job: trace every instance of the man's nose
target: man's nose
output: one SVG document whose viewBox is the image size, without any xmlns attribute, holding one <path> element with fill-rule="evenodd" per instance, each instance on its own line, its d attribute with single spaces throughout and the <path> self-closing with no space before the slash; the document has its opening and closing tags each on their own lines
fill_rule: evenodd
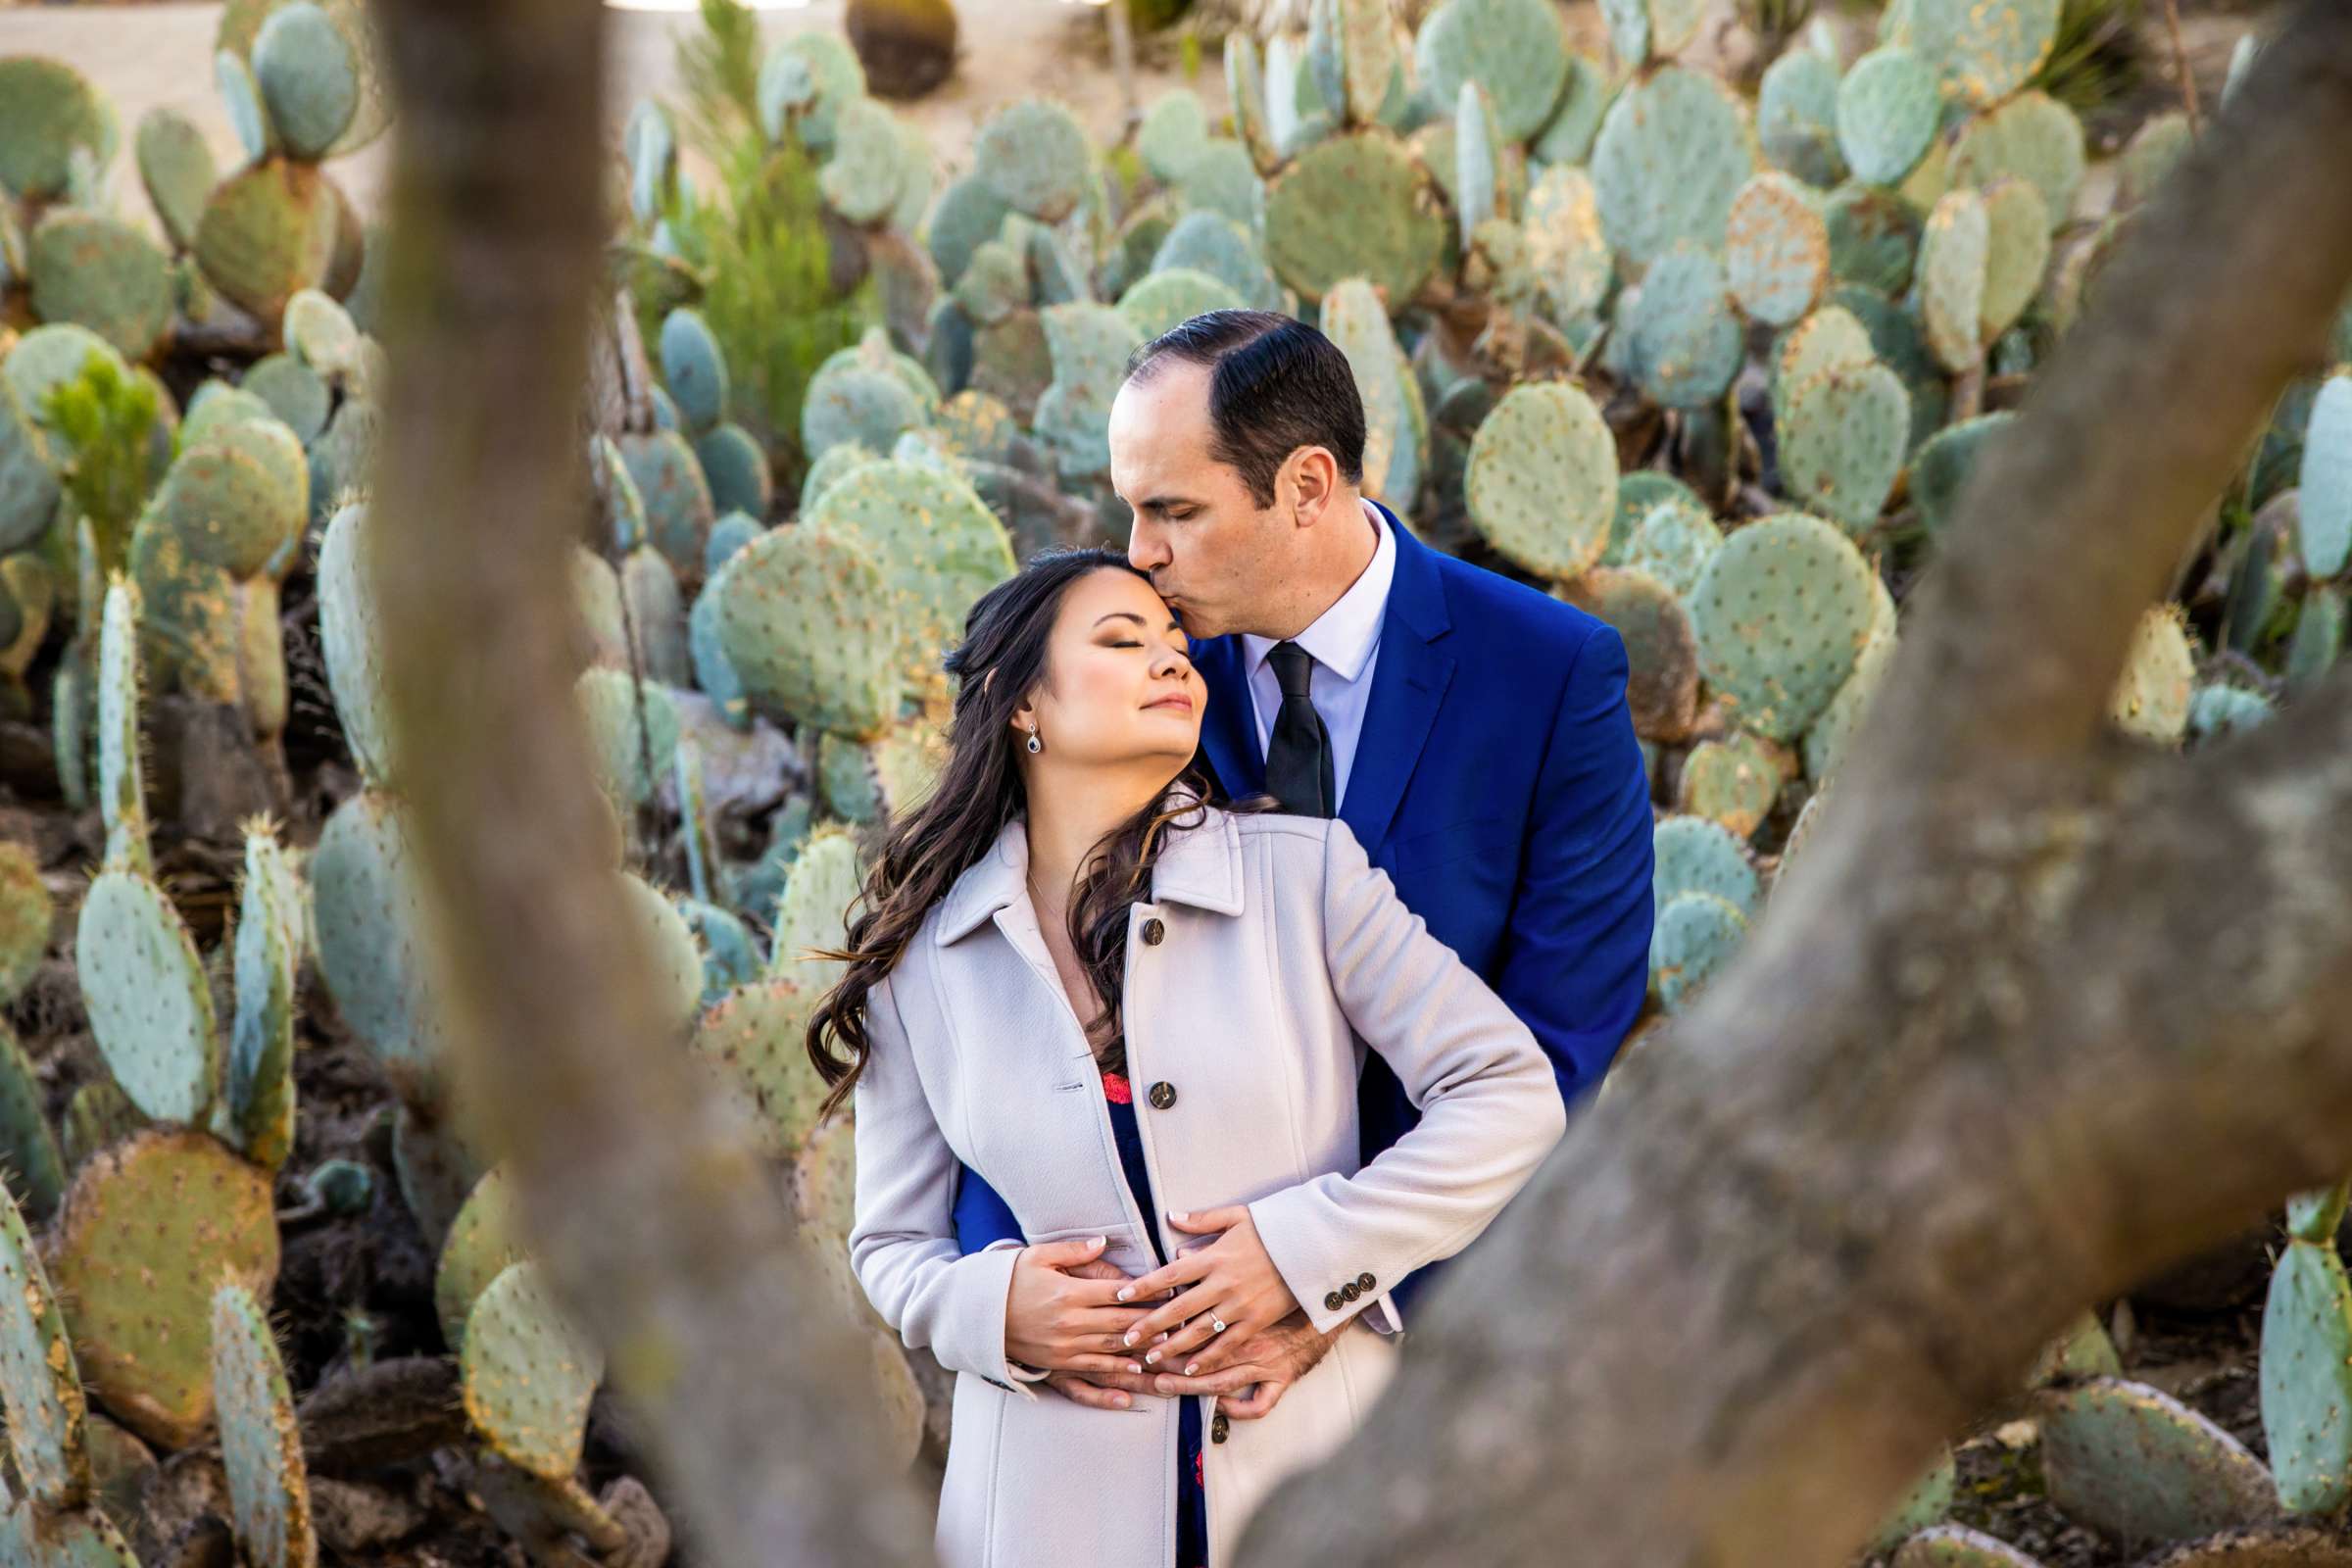
<svg viewBox="0 0 2352 1568">
<path fill-rule="evenodd" d="M 1141 517 L 1132 518 L 1128 554 L 1130 564 L 1140 570 L 1148 571 L 1168 564 L 1170 557 L 1154 528 Z"/>
</svg>

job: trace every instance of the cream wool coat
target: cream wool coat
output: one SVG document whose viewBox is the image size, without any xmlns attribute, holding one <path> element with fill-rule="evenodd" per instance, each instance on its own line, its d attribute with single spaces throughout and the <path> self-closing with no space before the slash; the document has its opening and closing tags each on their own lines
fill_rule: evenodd
<svg viewBox="0 0 2352 1568">
<path fill-rule="evenodd" d="M 1229 1564 L 1247 1516 L 1277 1481 L 1344 1444 L 1387 1382 L 1401 1328 L 1387 1288 L 1424 1263 L 1455 1253 L 1489 1224 L 1560 1137 L 1565 1115 L 1550 1067 L 1524 1024 L 1405 907 L 1343 822 L 1205 808 L 1170 827 L 1149 899 L 1131 909 L 1125 986 L 1127 1063 L 1155 1199 L 1178 1212 L 1246 1201 L 1276 1268 L 1319 1330 L 1366 1314 L 1263 1420 L 1232 1420 L 1224 1441 L 1202 1443 L 1212 1568 Z M 1095 1062 L 1040 933 L 1026 889 L 1027 838 L 1017 818 L 931 913 L 887 981 L 868 996 L 871 1054 L 856 1090 L 857 1211 L 849 1249 L 863 1290 L 888 1323 L 957 1374 L 936 1545 L 949 1568 L 1174 1568 L 1176 1527 L 1177 1400 L 1143 1395 L 1124 1412 L 1079 1407 L 1006 1361 L 1004 1328 L 1014 1245 L 961 1255 L 952 1215 L 958 1158 L 983 1175 L 1012 1208 L 1029 1243 L 1106 1236 L 1106 1257 L 1132 1274 L 1154 1267 L 1147 1224 L 1172 1254 L 1203 1243 L 1138 1211 L 1124 1180 Z M 1356 1078 L 1367 1046 L 1388 1059 L 1424 1118 L 1396 1144 L 1359 1170 Z"/>
</svg>

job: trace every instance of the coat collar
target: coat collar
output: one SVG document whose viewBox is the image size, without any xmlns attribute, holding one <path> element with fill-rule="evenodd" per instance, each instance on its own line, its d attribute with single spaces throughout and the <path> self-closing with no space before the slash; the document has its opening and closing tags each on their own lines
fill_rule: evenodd
<svg viewBox="0 0 2352 1568">
<path fill-rule="evenodd" d="M 1239 827 L 1233 813 L 1204 805 L 1198 812 L 1171 823 L 1152 875 L 1152 902 L 1179 903 L 1218 914 L 1239 915 L 1244 909 L 1244 885 Z M 1004 823 L 991 849 L 959 877 L 942 903 L 935 941 L 942 947 L 961 939 L 1007 907 L 1027 902 L 1028 852 L 1024 818 L 1017 816 Z"/>
</svg>

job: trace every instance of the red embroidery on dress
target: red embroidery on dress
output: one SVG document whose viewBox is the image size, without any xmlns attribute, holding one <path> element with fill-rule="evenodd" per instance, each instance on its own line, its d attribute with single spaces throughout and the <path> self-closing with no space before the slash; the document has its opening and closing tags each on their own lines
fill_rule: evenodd
<svg viewBox="0 0 2352 1568">
<path fill-rule="evenodd" d="M 1134 1100 L 1128 1079 L 1121 1073 L 1114 1071 L 1103 1071 L 1102 1080 L 1106 1098 L 1111 1103 L 1130 1104 Z"/>
</svg>

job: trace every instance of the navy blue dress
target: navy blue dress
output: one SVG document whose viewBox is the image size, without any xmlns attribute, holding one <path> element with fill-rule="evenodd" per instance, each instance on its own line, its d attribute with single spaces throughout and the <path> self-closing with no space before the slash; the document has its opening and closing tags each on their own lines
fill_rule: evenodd
<svg viewBox="0 0 2352 1568">
<path fill-rule="evenodd" d="M 1202 1436 L 1200 1400 L 1192 1396 L 1180 1397 L 1178 1459 L 1178 1503 L 1176 1568 L 1208 1568 L 1204 1483 L 1201 1469 Z M 1165 1264 L 1152 1217 L 1156 1212 L 1130 1085 L 1123 1074 L 1107 1071 L 1102 1074 L 1107 1106 L 1125 1177 L 1145 1221 L 1156 1261 Z"/>
</svg>

